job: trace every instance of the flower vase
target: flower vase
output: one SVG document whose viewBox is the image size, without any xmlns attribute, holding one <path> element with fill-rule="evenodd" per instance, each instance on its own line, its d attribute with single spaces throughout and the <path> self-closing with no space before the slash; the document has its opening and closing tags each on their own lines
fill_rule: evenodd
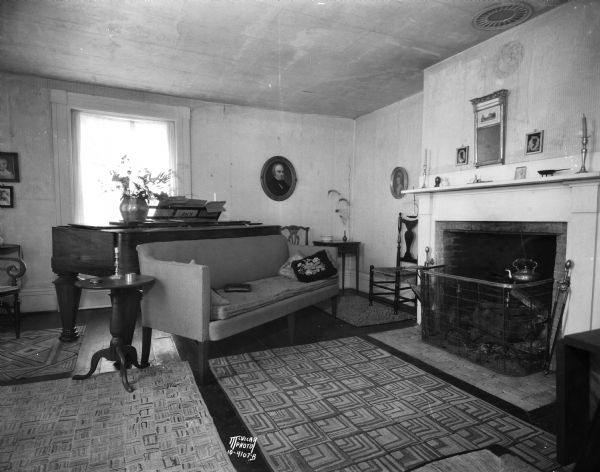
<svg viewBox="0 0 600 472">
<path fill-rule="evenodd" d="M 125 223 L 141 222 L 145 221 L 149 211 L 149 206 L 146 199 L 133 197 L 123 196 L 119 208 L 122 218 Z"/>
</svg>

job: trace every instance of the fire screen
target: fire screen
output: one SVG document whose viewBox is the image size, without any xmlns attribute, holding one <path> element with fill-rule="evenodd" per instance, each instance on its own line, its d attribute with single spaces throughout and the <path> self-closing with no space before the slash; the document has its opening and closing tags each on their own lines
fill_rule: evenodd
<svg viewBox="0 0 600 472">
<path fill-rule="evenodd" d="M 547 329 L 551 312 L 554 280 L 550 279 L 524 283 L 501 283 L 443 273 L 438 271 L 424 271 L 421 276 L 422 340 L 478 363 L 503 374 L 517 376 L 527 375 L 543 369 L 547 345 Z"/>
</svg>

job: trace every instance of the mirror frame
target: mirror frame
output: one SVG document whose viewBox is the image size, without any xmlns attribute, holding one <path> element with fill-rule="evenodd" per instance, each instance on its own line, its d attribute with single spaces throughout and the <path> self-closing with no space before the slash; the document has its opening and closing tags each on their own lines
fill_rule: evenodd
<svg viewBox="0 0 600 472">
<path fill-rule="evenodd" d="M 505 88 L 491 94 L 470 100 L 473 106 L 474 116 L 474 164 L 476 168 L 481 166 L 497 164 L 504 164 L 505 150 L 505 131 L 506 115 L 505 110 L 508 92 Z M 478 139 L 483 135 L 479 131 L 499 125 L 499 155 L 495 158 L 484 158 L 483 153 L 479 150 L 481 144 Z"/>
</svg>

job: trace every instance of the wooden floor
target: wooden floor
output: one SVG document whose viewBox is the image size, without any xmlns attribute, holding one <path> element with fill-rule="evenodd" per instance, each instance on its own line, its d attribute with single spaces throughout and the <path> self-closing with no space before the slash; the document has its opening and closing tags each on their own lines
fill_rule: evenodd
<svg viewBox="0 0 600 472">
<path fill-rule="evenodd" d="M 376 326 L 357 328 L 331 316 L 317 308 L 312 307 L 298 312 L 296 318 L 295 344 L 302 344 L 336 338 L 366 334 L 414 325 L 413 321 L 407 321 Z M 222 341 L 212 343 L 209 356 L 211 358 L 290 345 L 287 321 L 283 318 Z M 91 356 L 98 350 L 108 347 L 110 339 L 109 329 L 110 309 L 99 309 L 95 310 L 80 310 L 77 322 L 85 323 L 86 329 L 74 374 L 84 374 L 89 370 Z M 211 382 L 199 387 L 223 441 L 226 446 L 230 437 L 240 435 L 250 435 L 235 413 L 221 389 L 215 382 Z M 150 360 L 151 364 L 162 364 L 171 360 L 188 360 L 194 369 L 193 343 L 181 338 L 174 339 L 169 335 L 159 332 L 153 332 L 152 350 Z M 60 319 L 58 313 L 47 313 L 25 314 L 22 323 L 22 330 L 60 327 Z M 262 472 L 270 469 L 259 455 L 253 462 L 231 456 L 232 462 L 238 471 L 249 472 Z M 115 370 L 114 364 L 103 359 L 96 370 L 96 374 Z M 133 345 L 137 348 L 139 357 L 141 349 L 141 330 L 138 325 L 135 331 Z M 0 329 L 11 329 L 3 324 Z"/>
</svg>

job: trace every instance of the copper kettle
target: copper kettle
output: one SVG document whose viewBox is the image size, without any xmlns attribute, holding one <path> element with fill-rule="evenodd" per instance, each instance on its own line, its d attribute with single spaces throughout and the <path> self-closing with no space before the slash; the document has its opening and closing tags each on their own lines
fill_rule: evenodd
<svg viewBox="0 0 600 472">
<path fill-rule="evenodd" d="M 508 274 L 508 278 L 516 282 L 532 282 L 538 280 L 542 275 L 534 271 L 537 266 L 537 262 L 531 259 L 523 258 L 519 258 L 514 260 L 512 264 L 515 270 L 505 269 Z"/>
</svg>

